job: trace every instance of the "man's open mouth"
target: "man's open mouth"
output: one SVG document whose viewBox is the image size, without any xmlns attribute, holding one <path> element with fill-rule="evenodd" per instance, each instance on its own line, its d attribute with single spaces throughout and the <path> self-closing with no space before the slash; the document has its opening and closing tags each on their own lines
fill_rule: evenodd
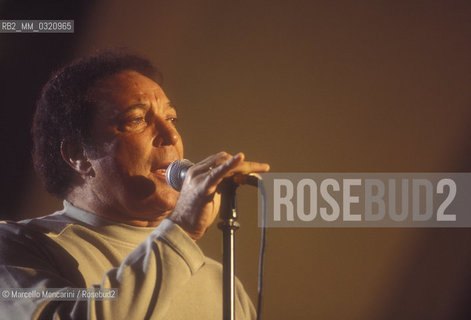
<svg viewBox="0 0 471 320">
<path fill-rule="evenodd" d="M 153 171 L 153 173 L 157 175 L 160 175 L 165 176 L 166 174 L 166 170 L 168 169 L 164 168 L 160 168 Z"/>
<path fill-rule="evenodd" d="M 171 162 L 166 163 L 157 165 L 151 169 L 151 172 L 155 175 L 160 177 L 161 176 L 165 178 L 167 169 Z"/>
</svg>

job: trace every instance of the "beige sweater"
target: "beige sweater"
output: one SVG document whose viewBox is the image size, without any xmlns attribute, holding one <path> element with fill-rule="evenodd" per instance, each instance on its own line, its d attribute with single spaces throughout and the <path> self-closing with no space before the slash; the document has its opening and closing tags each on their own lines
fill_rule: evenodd
<svg viewBox="0 0 471 320">
<path fill-rule="evenodd" d="M 105 219 L 64 202 L 65 209 L 43 218 L 22 221 L 18 223 L 9 222 L 0 224 L 0 288 L 90 288 L 95 287 L 119 289 L 118 300 L 60 301 L 42 298 L 36 299 L 21 298 L 0 302 L 0 318 L 13 319 L 202 319 L 222 319 L 222 268 L 220 264 L 206 257 L 195 243 L 180 227 L 166 219 L 156 228 L 131 226 Z M 255 309 L 238 279 L 236 285 L 236 319 L 255 319 Z"/>
</svg>

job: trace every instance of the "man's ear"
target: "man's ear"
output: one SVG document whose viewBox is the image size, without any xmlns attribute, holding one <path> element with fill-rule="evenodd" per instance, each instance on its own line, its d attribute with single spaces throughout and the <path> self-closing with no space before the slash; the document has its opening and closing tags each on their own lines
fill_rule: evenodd
<svg viewBox="0 0 471 320">
<path fill-rule="evenodd" d="M 60 148 L 62 157 L 65 162 L 75 171 L 82 177 L 87 177 L 94 176 L 94 171 L 90 162 L 86 154 L 83 144 L 73 139 L 66 138 L 62 140 Z"/>
</svg>

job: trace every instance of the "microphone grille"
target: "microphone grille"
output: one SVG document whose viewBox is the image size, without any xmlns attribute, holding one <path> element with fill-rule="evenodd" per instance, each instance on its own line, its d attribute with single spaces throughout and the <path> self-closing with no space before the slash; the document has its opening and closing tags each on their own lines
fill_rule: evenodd
<svg viewBox="0 0 471 320">
<path fill-rule="evenodd" d="M 173 162 L 169 165 L 166 171 L 166 179 L 168 184 L 175 190 L 180 191 L 182 187 L 184 179 L 185 179 L 186 173 L 189 168 L 194 165 L 192 162 L 186 159 L 182 159 Z"/>
</svg>

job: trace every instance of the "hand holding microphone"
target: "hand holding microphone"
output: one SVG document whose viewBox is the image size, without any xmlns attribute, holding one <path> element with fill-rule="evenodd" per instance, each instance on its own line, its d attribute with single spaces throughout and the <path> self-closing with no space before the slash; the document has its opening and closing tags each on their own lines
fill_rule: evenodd
<svg viewBox="0 0 471 320">
<path fill-rule="evenodd" d="M 182 159 L 173 162 L 169 165 L 166 171 L 166 180 L 169 185 L 175 190 L 180 191 L 182 187 L 187 172 L 189 168 L 195 165 L 194 163 L 187 159 Z M 261 178 L 257 173 L 250 173 L 245 175 L 239 174 L 235 175 L 231 178 L 225 178 L 227 179 L 231 179 L 237 184 L 241 185 L 245 184 L 257 187 L 258 183 Z M 212 170 L 211 166 L 209 170 Z"/>
<path fill-rule="evenodd" d="M 225 179 L 234 179 L 235 183 L 256 185 L 258 179 L 253 174 L 269 171 L 269 164 L 245 161 L 243 152 L 231 157 L 227 152 L 222 152 L 211 156 L 196 164 L 192 164 L 189 160 L 180 160 L 173 163 L 168 167 L 166 173 L 168 183 L 174 188 L 181 191 L 176 206 L 168 218 L 178 224 L 195 240 L 199 239 L 214 220 L 217 215 L 220 203 L 220 194 L 216 187 Z"/>
</svg>

